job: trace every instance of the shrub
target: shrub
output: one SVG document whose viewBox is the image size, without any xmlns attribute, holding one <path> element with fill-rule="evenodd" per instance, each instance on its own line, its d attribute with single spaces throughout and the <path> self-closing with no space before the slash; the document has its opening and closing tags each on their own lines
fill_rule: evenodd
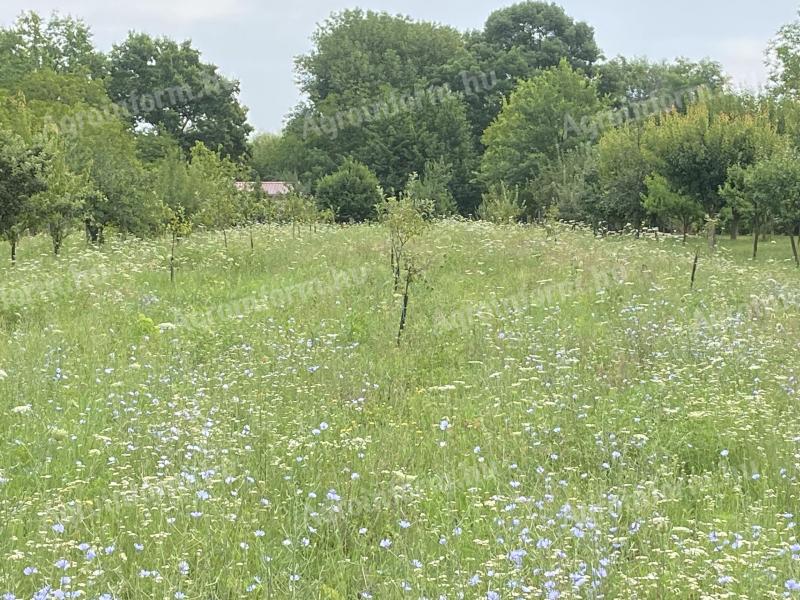
<svg viewBox="0 0 800 600">
<path fill-rule="evenodd" d="M 337 171 L 320 179 L 317 186 L 316 195 L 320 206 L 332 210 L 339 222 L 370 220 L 376 216 L 376 205 L 382 201 L 382 194 L 379 188 L 379 181 L 375 175 L 368 167 L 349 158 Z"/>
</svg>

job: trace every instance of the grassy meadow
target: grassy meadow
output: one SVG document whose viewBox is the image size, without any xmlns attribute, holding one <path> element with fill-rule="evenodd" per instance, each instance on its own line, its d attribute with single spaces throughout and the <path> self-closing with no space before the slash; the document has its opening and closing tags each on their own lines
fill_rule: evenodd
<svg viewBox="0 0 800 600">
<path fill-rule="evenodd" d="M 713 256 L 699 239 L 684 247 L 677 239 L 594 238 L 589 232 L 564 230 L 551 240 L 543 229 L 456 222 L 436 224 L 411 244 L 424 273 L 411 286 L 408 320 L 399 348 L 395 342 L 402 303 L 393 290 L 387 232 L 377 225 L 292 233 L 291 228 L 258 229 L 252 251 L 247 233 L 211 234 L 196 234 L 178 245 L 175 284 L 169 283 L 168 241 L 115 241 L 95 250 L 74 235 L 58 260 L 50 256 L 46 239 L 25 240 L 16 266 L 0 265 L 0 598 L 184 599 L 293 598 L 299 599 L 774 598 L 800 594 L 800 410 L 800 276 L 785 238 L 763 243 L 758 261 L 749 260 L 750 240 L 725 241 Z M 689 287 L 695 247 L 701 253 L 694 290 Z"/>
</svg>

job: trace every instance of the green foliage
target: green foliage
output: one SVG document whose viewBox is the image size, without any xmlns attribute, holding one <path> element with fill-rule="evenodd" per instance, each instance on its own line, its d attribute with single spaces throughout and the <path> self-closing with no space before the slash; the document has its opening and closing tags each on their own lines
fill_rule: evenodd
<svg viewBox="0 0 800 600">
<path fill-rule="evenodd" d="M 538 220 L 550 211 L 569 221 L 605 222 L 610 228 L 638 227 L 648 219 L 671 220 L 666 211 L 645 209 L 647 176 L 662 175 L 670 192 L 699 203 L 712 221 L 722 218 L 734 233 L 754 215 L 743 177 L 748 168 L 800 139 L 800 109 L 794 93 L 800 22 L 783 27 L 774 45 L 774 90 L 767 96 L 731 92 L 719 64 L 709 60 L 660 62 L 620 57 L 602 63 L 592 28 L 551 3 L 526 1 L 492 12 L 482 30 L 462 34 L 450 27 L 356 9 L 335 14 L 315 31 L 312 51 L 296 60 L 300 84 L 308 99 L 292 112 L 281 135 L 263 134 L 247 141 L 246 109 L 237 101 L 238 83 L 226 80 L 190 43 L 132 33 L 106 56 L 94 47 L 90 30 L 80 20 L 28 13 L 0 33 L 0 126 L 20 137 L 29 148 L 46 132 L 59 134 L 67 171 L 87 183 L 80 215 L 92 240 L 102 241 L 107 230 L 142 236 L 160 231 L 179 208 L 196 225 L 225 230 L 235 225 L 284 220 L 312 225 L 334 213 L 339 221 L 371 219 L 382 196 L 378 184 L 391 196 L 408 196 L 425 216 L 477 215 L 482 191 L 489 190 L 482 213 L 498 213 L 503 221 L 520 217 L 519 205 Z M 233 181 L 255 179 L 292 181 L 300 195 L 285 202 L 235 192 Z M 667 98 L 647 123 L 633 105 L 654 96 Z M 698 105 L 688 106 L 697 96 L 685 93 L 699 86 L 709 91 Z M 319 205 L 308 199 L 313 190 Z"/>
<path fill-rule="evenodd" d="M 46 171 L 47 156 L 44 145 L 39 142 L 32 145 L 27 144 L 21 137 L 0 128 L 0 237 L 10 242 L 12 246 L 12 261 L 15 257 L 15 250 L 19 237 L 31 222 L 33 215 L 32 198 L 46 189 L 47 182 Z"/>
<path fill-rule="evenodd" d="M 724 73 L 720 64 L 706 59 L 695 63 L 682 57 L 673 62 L 652 62 L 644 58 L 634 58 L 630 59 L 620 56 L 598 66 L 597 71 L 600 77 L 598 88 L 600 94 L 609 97 L 616 107 L 631 106 L 655 97 L 674 98 L 682 104 L 676 108 L 684 113 L 693 96 L 691 92 L 697 92 L 702 89 L 707 94 L 714 94 L 722 92 L 728 84 L 728 78 Z"/>
<path fill-rule="evenodd" d="M 173 152 L 150 169 L 150 175 L 154 182 L 154 190 L 157 197 L 165 207 L 176 213 L 180 208 L 188 219 L 194 220 L 202 209 L 203 205 L 201 196 L 195 193 L 195 182 L 191 178 L 188 165 L 183 161 L 177 152 Z"/>
<path fill-rule="evenodd" d="M 646 132 L 646 144 L 652 153 L 656 170 L 667 178 L 672 189 L 697 201 L 709 215 L 716 216 L 723 206 L 720 191 L 727 180 L 729 169 L 736 165 L 748 166 L 769 155 L 782 145 L 783 141 L 774 129 L 764 118 L 745 114 L 733 116 L 723 113 L 711 114 L 707 105 L 701 104 L 689 109 L 686 114 L 674 113 L 668 115 L 659 123 L 651 123 Z"/>
<path fill-rule="evenodd" d="M 338 170 L 320 180 L 316 189 L 316 197 L 321 207 L 331 209 L 335 214 L 337 220 L 341 222 L 370 220 L 376 216 L 376 204 L 382 201 L 382 195 L 377 177 L 365 165 L 348 158 Z"/>
<path fill-rule="evenodd" d="M 236 205 L 237 221 L 236 225 L 247 226 L 272 221 L 269 209 L 273 204 L 268 201 L 268 196 L 264 191 L 260 181 L 255 181 L 253 186 L 240 190 L 236 190 L 234 198 Z"/>
<path fill-rule="evenodd" d="M 425 173 L 421 179 L 415 172 L 410 176 L 405 188 L 405 194 L 412 199 L 417 206 L 422 207 L 423 214 L 440 217 L 451 216 L 457 212 L 457 206 L 449 188 L 451 182 L 453 178 L 452 168 L 443 162 L 434 160 L 426 162 Z"/>
<path fill-rule="evenodd" d="M 773 91 L 776 95 L 791 98 L 797 100 L 800 96 L 800 18 L 781 27 L 776 36 L 771 43 L 768 55 L 771 59 L 771 70 L 770 77 L 773 87 Z"/>
<path fill-rule="evenodd" d="M 48 142 L 48 150 L 52 158 L 47 165 L 45 173 L 46 188 L 35 195 L 31 200 L 33 220 L 36 225 L 45 229 L 50 234 L 54 255 L 59 254 L 64 241 L 72 228 L 83 215 L 86 201 L 95 191 L 88 176 L 76 174 L 70 170 L 62 142 L 56 138 L 51 138 Z"/>
<path fill-rule="evenodd" d="M 388 89 L 410 94 L 420 88 L 447 82 L 454 77 L 448 76 L 447 67 L 457 56 L 467 56 L 462 37 L 455 29 L 424 22 L 416 22 L 404 17 L 356 9 L 334 14 L 319 27 L 312 37 L 314 49 L 308 54 L 297 58 L 297 69 L 302 91 L 308 95 L 313 106 L 322 111 L 336 107 L 351 108 L 380 99 Z"/>
<path fill-rule="evenodd" d="M 73 171 L 84 171 L 90 176 L 95 192 L 86 199 L 86 225 L 91 238 L 96 242 L 103 242 L 105 228 L 113 227 L 121 233 L 145 236 L 159 231 L 163 218 L 163 205 L 150 186 L 146 172 L 137 155 L 137 148 L 134 136 L 118 121 L 111 121 L 82 128 L 76 137 L 69 141 L 68 161 Z"/>
<path fill-rule="evenodd" d="M 249 165 L 251 170 L 263 181 L 271 181 L 292 180 L 297 176 L 291 170 L 298 165 L 291 155 L 291 144 L 286 135 L 279 135 L 264 133 L 254 137 L 250 144 L 249 152 L 250 156 Z"/>
<path fill-rule="evenodd" d="M 420 235 L 426 227 L 425 210 L 431 208 L 429 204 L 420 205 L 413 197 L 405 193 L 398 197 L 388 197 L 376 207 L 381 221 L 388 228 L 390 239 L 391 265 L 393 274 L 395 291 L 399 290 L 401 273 L 405 271 L 407 275 L 406 299 L 411 279 L 413 279 L 414 261 L 409 252 L 408 245 L 411 240 Z M 401 323 L 401 332 L 405 325 Z"/>
<path fill-rule="evenodd" d="M 477 140 L 468 116 L 465 98 L 456 92 L 463 87 L 459 72 L 470 60 L 463 37 L 454 29 L 385 14 L 353 10 L 334 15 L 313 36 L 314 50 L 297 60 L 301 88 L 309 95 L 309 102 L 292 115 L 273 159 L 280 173 L 293 172 L 305 184 L 312 184 L 351 157 L 367 166 L 376 174 L 381 185 L 392 194 L 403 190 L 409 173 L 416 172 L 425 177 L 426 163 L 437 161 L 449 164 L 452 174 L 448 187 L 461 212 L 467 215 L 474 212 L 478 197 L 472 174 L 477 164 Z"/>
<path fill-rule="evenodd" d="M 594 83 L 562 61 L 559 65 L 519 85 L 503 108 L 499 117 L 487 130 L 483 139 L 486 147 L 481 166 L 481 177 L 488 186 L 502 181 L 512 185 L 522 185 L 537 178 L 544 164 L 557 161 L 562 154 L 586 142 L 585 135 L 565 129 L 565 117 L 577 122 L 597 112 L 601 106 Z"/>
<path fill-rule="evenodd" d="M 572 68 L 588 70 L 600 57 L 600 51 L 595 42 L 593 29 L 584 22 L 574 22 L 559 5 L 545 2 L 525 1 L 493 12 L 487 20 L 483 34 L 483 40 L 495 48 L 510 52 L 516 51 L 529 68 L 541 69 L 557 66 L 565 56 Z"/>
<path fill-rule="evenodd" d="M 598 220 L 604 220 L 612 229 L 621 229 L 629 224 L 639 228 L 645 216 L 642 199 L 646 192 L 646 178 L 653 170 L 652 161 L 648 157 L 643 138 L 643 128 L 637 124 L 631 124 L 606 131 L 598 143 L 597 152 L 601 194 L 595 214 Z"/>
<path fill-rule="evenodd" d="M 536 178 L 523 189 L 527 214 L 538 219 L 542 218 L 543 214 L 549 210 L 555 211 L 561 219 L 574 222 L 592 218 L 592 206 L 597 196 L 598 181 L 596 151 L 586 143 L 563 154 L 555 161 L 544 164 Z"/>
<path fill-rule="evenodd" d="M 735 202 L 740 212 L 751 219 L 754 229 L 757 233 L 768 222 L 773 219 L 778 221 L 785 233 L 795 233 L 800 222 L 800 162 L 798 155 L 791 151 L 778 152 L 744 169 L 739 167 L 731 170 L 729 180 L 721 191 L 731 203 Z"/>
<path fill-rule="evenodd" d="M 483 220 L 498 224 L 509 224 L 518 220 L 524 214 L 524 207 L 520 199 L 519 187 L 515 187 L 511 189 L 503 182 L 489 186 L 488 192 L 483 195 L 483 199 L 478 209 L 478 217 Z"/>
<path fill-rule="evenodd" d="M 238 101 L 239 84 L 220 75 L 215 65 L 201 62 L 200 53 L 187 41 L 179 44 L 167 38 L 153 38 L 145 34 L 131 33 L 123 43 L 114 46 L 109 56 L 110 74 L 107 87 L 111 98 L 125 107 L 131 128 L 150 126 L 173 137 L 187 154 L 199 142 L 234 159 L 242 158 L 247 148 L 246 139 L 252 128 L 246 122 L 247 111 Z"/>
<path fill-rule="evenodd" d="M 194 195 L 200 203 L 200 210 L 195 216 L 198 223 L 210 228 L 224 230 L 234 225 L 237 218 L 237 193 L 234 183 L 236 176 L 236 169 L 234 164 L 227 159 L 208 149 L 202 142 L 198 142 L 191 150 L 191 160 L 188 170 L 189 181 Z"/>
<path fill-rule="evenodd" d="M 467 214 L 475 209 L 475 191 L 471 181 L 476 164 L 475 142 L 472 136 L 463 99 L 458 95 L 442 87 L 432 91 L 422 90 L 417 94 L 402 96 L 398 90 L 388 90 L 378 98 L 364 101 L 363 105 L 342 105 L 331 100 L 322 108 L 310 107 L 298 114 L 288 127 L 285 144 L 298 161 L 295 171 L 301 179 L 310 180 L 329 172 L 350 157 L 368 166 L 377 176 L 381 185 L 392 192 L 404 189 L 409 172 L 424 173 L 428 162 L 440 161 L 450 165 L 452 176 L 448 186 L 461 211 Z M 369 118 L 365 117 L 361 108 L 369 111 Z"/>
<path fill-rule="evenodd" d="M 588 72 L 599 59 L 601 54 L 594 38 L 594 30 L 584 22 L 576 21 L 566 14 L 563 8 L 553 3 L 526 1 L 494 11 L 488 18 L 483 30 L 467 36 L 467 45 L 472 56 L 471 62 L 462 65 L 464 73 L 455 85 L 467 93 L 470 119 L 478 138 L 486 130 L 501 110 L 504 102 L 520 83 L 537 76 L 541 71 L 558 66 L 562 59 L 575 69 Z"/>
<path fill-rule="evenodd" d="M 33 11 L 22 14 L 11 28 L 0 30 L 0 88 L 10 88 L 33 72 L 42 71 L 79 74 L 96 79 L 102 78 L 106 72 L 106 58 L 93 47 L 91 31 L 84 22 L 68 16 L 53 15 L 46 21 Z"/>
<path fill-rule="evenodd" d="M 644 209 L 650 214 L 665 222 L 674 220 L 680 223 L 684 241 L 685 242 L 691 226 L 703 217 L 703 210 L 700 204 L 694 199 L 677 193 L 671 189 L 666 179 L 662 175 L 654 174 L 647 177 L 645 181 L 647 192 L 643 200 Z"/>
</svg>

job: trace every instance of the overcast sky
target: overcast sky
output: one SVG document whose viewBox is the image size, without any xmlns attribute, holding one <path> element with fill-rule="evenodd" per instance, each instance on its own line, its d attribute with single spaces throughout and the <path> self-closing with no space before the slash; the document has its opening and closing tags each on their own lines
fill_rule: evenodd
<svg viewBox="0 0 800 600">
<path fill-rule="evenodd" d="M 130 0 L 1 0 L 0 23 L 7 26 L 24 9 L 48 14 L 54 10 L 83 18 L 93 29 L 97 45 L 105 50 L 134 30 L 181 39 L 190 38 L 203 53 L 204 59 L 218 65 L 224 74 L 241 81 L 243 102 L 250 108 L 250 121 L 258 130 L 279 131 L 285 115 L 300 99 L 294 80 L 293 57 L 310 49 L 309 38 L 316 25 L 334 11 L 355 6 L 409 15 L 415 18 L 440 22 L 465 30 L 480 28 L 491 10 L 511 4 L 515 0 L 471 2 L 460 0 L 339 0 Z M 606 55 L 646 56 L 656 59 L 684 56 L 694 59 L 708 57 L 720 61 L 737 84 L 753 88 L 765 81 L 764 50 L 777 29 L 797 16 L 797 0 L 673 0 L 667 3 L 642 0 L 565 0 L 561 3 L 570 15 L 595 27 L 597 41 Z"/>
</svg>

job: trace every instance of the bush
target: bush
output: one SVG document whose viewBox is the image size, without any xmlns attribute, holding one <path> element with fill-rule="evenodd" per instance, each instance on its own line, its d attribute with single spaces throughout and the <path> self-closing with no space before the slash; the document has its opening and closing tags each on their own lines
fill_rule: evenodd
<svg viewBox="0 0 800 600">
<path fill-rule="evenodd" d="M 320 179 L 317 186 L 316 195 L 320 206 L 332 210 L 339 222 L 370 220 L 376 216 L 376 205 L 383 200 L 377 177 L 368 167 L 349 158 L 337 171 Z"/>
</svg>

